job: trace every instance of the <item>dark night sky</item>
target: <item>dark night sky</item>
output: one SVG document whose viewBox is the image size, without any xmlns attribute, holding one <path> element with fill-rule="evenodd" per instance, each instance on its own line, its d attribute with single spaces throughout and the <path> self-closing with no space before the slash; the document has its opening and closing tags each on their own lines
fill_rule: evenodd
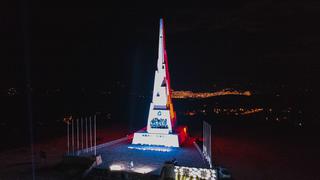
<svg viewBox="0 0 320 180">
<path fill-rule="evenodd" d="M 206 8 L 156 9 L 148 8 L 144 9 L 108 8 L 101 7 L 93 8 L 46 8 L 31 4 L 26 13 L 22 12 L 19 4 L 13 4 L 1 12 L 1 44 L 5 48 L 1 48 L 0 80 L 3 87 L 21 86 L 25 78 L 23 59 L 24 39 L 24 34 L 27 35 L 27 46 L 30 50 L 31 79 L 33 87 L 106 87 L 118 80 L 127 84 L 137 90 L 143 90 L 150 91 L 157 58 L 158 30 L 159 17 L 165 17 L 169 66 L 172 79 L 172 88 L 177 89 L 192 89 L 197 86 L 207 85 L 215 83 L 246 83 L 250 82 L 267 83 L 294 83 L 305 86 L 317 86 L 318 78 L 320 74 L 320 28 L 319 24 L 320 12 L 320 3 L 311 3 L 259 1 L 259 2 L 247 1 L 235 4 L 229 3 L 215 4 L 214 8 Z M 24 30 L 21 25 L 25 22 L 28 24 Z"/>
</svg>

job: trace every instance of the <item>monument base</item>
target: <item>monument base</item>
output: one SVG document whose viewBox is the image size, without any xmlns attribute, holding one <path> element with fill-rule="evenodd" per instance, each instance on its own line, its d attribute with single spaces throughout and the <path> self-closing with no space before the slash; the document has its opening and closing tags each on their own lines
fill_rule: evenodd
<svg viewBox="0 0 320 180">
<path fill-rule="evenodd" d="M 179 147 L 179 138 L 177 134 L 161 134 L 155 133 L 139 132 L 135 132 L 134 135 L 133 139 L 132 144 L 151 145 L 157 145 L 171 147 Z"/>
</svg>

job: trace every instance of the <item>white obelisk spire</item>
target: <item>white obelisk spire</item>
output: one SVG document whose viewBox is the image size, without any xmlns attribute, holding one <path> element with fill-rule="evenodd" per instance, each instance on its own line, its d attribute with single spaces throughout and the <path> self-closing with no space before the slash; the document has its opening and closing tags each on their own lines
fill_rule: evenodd
<svg viewBox="0 0 320 180">
<path fill-rule="evenodd" d="M 158 55 L 158 62 L 157 66 L 158 64 L 157 68 L 158 70 L 162 68 L 162 66 L 165 62 L 164 61 L 164 32 L 163 27 L 164 29 L 163 23 L 163 19 L 160 19 L 159 37 Z"/>
<path fill-rule="evenodd" d="M 138 132 L 134 134 L 133 144 L 140 144 L 161 145 L 179 147 L 179 143 L 177 134 L 173 134 L 173 127 L 175 124 L 175 113 L 173 109 L 173 105 L 171 99 L 170 81 L 169 77 L 168 64 L 165 46 L 165 36 L 163 19 L 160 19 L 159 38 L 158 56 L 157 67 L 155 74 L 152 102 L 151 101 L 150 105 L 147 128 L 147 133 L 142 133 Z"/>
<path fill-rule="evenodd" d="M 168 95 L 167 82 L 168 84 L 166 77 L 166 66 L 164 56 L 164 50 L 165 52 L 164 46 L 164 42 L 163 25 L 163 21 L 161 18 L 160 23 L 159 42 L 158 54 L 157 69 L 155 72 L 155 76 L 153 93 L 153 97 L 152 101 L 155 105 L 156 106 L 162 109 L 165 109 L 168 101 L 167 97 Z"/>
</svg>

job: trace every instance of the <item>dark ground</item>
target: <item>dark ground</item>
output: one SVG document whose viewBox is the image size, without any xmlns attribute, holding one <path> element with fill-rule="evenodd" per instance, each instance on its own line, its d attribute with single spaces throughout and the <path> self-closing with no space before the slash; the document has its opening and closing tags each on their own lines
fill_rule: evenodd
<svg viewBox="0 0 320 180">
<path fill-rule="evenodd" d="M 318 169 L 318 165 L 320 158 L 320 145 L 318 140 L 319 134 L 314 132 L 309 132 L 302 129 L 285 129 L 285 127 L 279 127 L 276 125 L 272 125 L 265 123 L 243 122 L 235 122 L 231 123 L 219 122 L 213 124 L 213 160 L 219 165 L 225 166 L 229 169 L 236 179 L 319 179 L 320 175 L 317 173 Z"/>
<path fill-rule="evenodd" d="M 216 164 L 228 168 L 231 172 L 235 179 L 241 180 L 250 179 L 319 179 L 320 175 L 317 172 L 318 163 L 320 159 L 320 146 L 317 140 L 319 136 L 316 131 L 301 129 L 284 127 L 280 125 L 263 122 L 255 122 L 249 119 L 244 121 L 216 120 L 211 119 L 213 136 L 213 159 Z M 19 174 L 25 174 L 29 171 L 30 163 L 30 155 L 28 147 L 23 148 L 18 148 L 2 152 L 0 156 L 2 164 L 1 165 L 0 177 L 3 179 L 9 179 L 15 177 Z M 61 137 L 48 140 L 40 144 L 35 145 L 37 166 L 41 167 L 52 164 L 57 163 L 61 158 L 66 149 L 65 137 Z M 98 131 L 98 137 L 100 137 L 99 143 L 122 137 L 127 134 L 126 125 L 119 125 L 113 124 L 108 128 Z M 190 127 L 190 133 L 194 136 L 201 137 L 201 120 L 204 117 L 196 117 L 185 121 Z M 38 156 L 40 150 L 47 152 L 47 160 L 45 165 Z"/>
</svg>

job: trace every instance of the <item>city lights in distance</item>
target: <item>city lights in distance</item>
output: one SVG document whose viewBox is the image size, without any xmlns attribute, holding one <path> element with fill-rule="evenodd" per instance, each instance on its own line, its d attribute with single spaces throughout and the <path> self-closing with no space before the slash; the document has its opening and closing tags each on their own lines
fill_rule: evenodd
<svg viewBox="0 0 320 180">
<path fill-rule="evenodd" d="M 222 90 L 214 92 L 201 92 L 183 91 L 173 91 L 172 94 L 172 98 L 179 99 L 187 99 L 189 98 L 194 99 L 200 99 L 213 97 L 218 96 L 234 95 L 247 96 L 251 96 L 252 94 L 252 92 L 250 91 L 242 91 L 236 90 L 222 89 Z"/>
</svg>

